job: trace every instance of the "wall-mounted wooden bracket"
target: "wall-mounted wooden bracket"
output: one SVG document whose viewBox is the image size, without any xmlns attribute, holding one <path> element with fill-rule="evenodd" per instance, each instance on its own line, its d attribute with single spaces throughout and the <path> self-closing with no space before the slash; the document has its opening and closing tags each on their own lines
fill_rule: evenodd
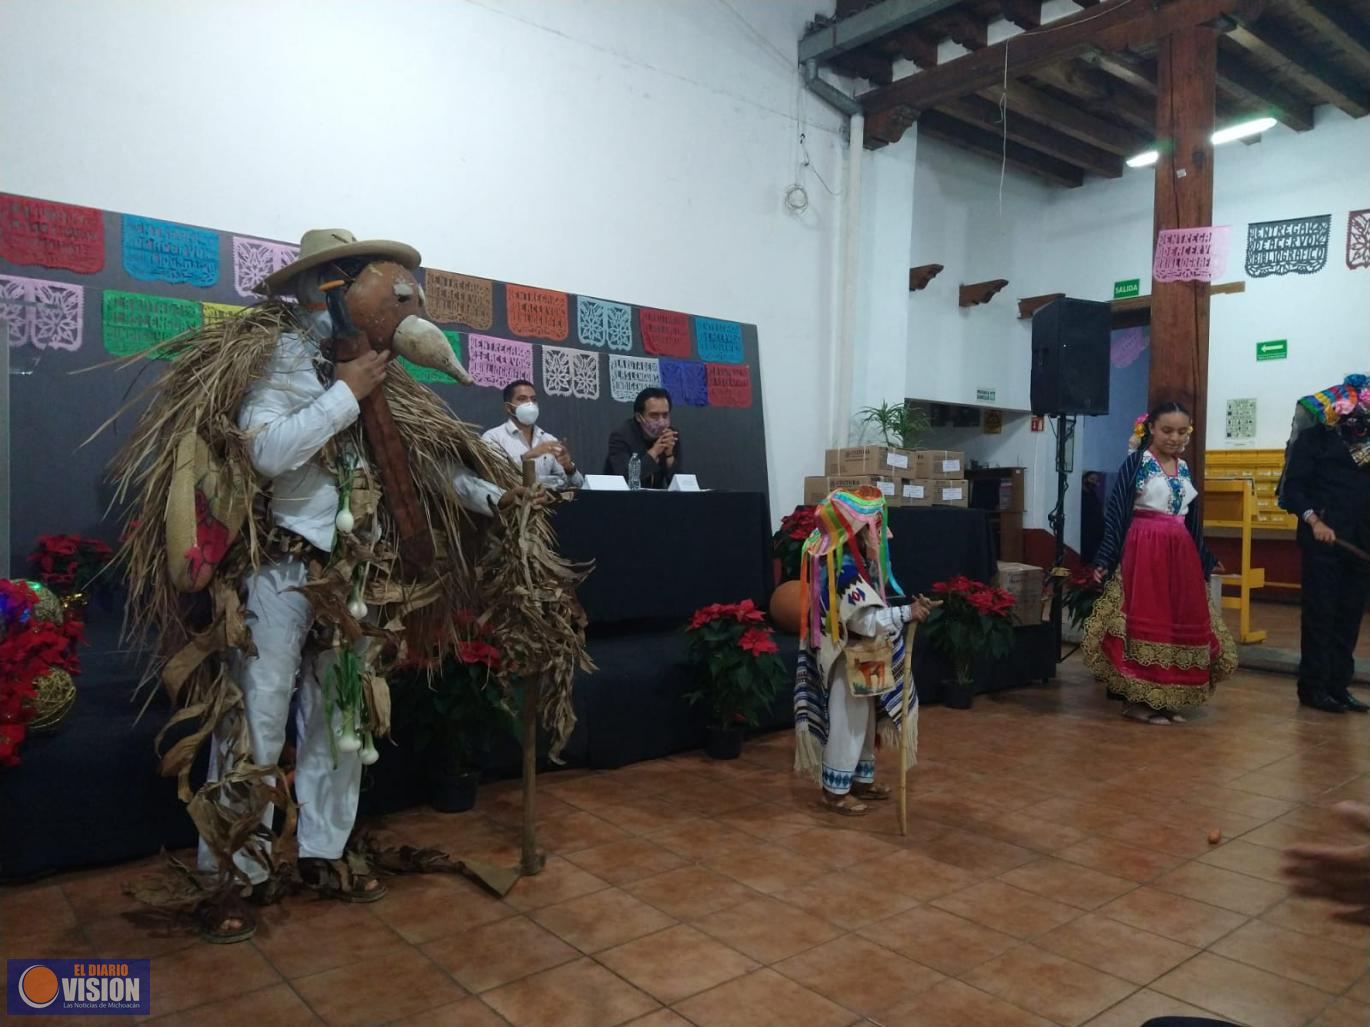
<svg viewBox="0 0 1370 1027">
<path fill-rule="evenodd" d="M 909 291 L 919 291 L 925 288 L 945 267 L 940 264 L 929 264 L 909 269 Z"/>
<path fill-rule="evenodd" d="M 978 283 L 961 285 L 959 291 L 959 306 L 964 308 L 989 302 L 995 295 L 1009 284 L 1006 279 L 997 279 Z"/>
<path fill-rule="evenodd" d="M 1022 298 L 1018 301 L 1019 311 L 1019 319 L 1031 319 L 1035 312 L 1042 307 L 1058 299 L 1065 297 L 1066 293 L 1051 293 L 1038 296 Z"/>
</svg>

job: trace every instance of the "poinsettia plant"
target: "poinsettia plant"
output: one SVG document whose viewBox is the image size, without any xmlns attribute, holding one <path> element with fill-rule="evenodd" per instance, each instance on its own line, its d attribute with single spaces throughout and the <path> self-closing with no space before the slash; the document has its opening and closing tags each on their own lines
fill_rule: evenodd
<svg viewBox="0 0 1370 1027">
<path fill-rule="evenodd" d="M 100 576 L 114 556 L 111 547 L 100 539 L 90 538 L 75 534 L 41 535 L 28 559 L 38 577 L 47 586 L 62 595 L 89 594 L 96 589 L 107 585 L 108 579 Z"/>
<path fill-rule="evenodd" d="M 455 619 L 460 638 L 455 655 L 449 655 L 431 678 L 419 672 L 395 692 L 396 719 L 410 729 L 416 748 L 433 752 L 465 769 L 478 769 L 491 741 L 500 733 L 516 734 L 515 716 L 496 677 L 503 654 L 491 639 L 486 626 L 470 613 L 462 612 Z"/>
<path fill-rule="evenodd" d="M 1102 592 L 1104 586 L 1096 579 L 1093 567 L 1084 567 L 1077 571 L 1067 579 L 1062 595 L 1062 605 L 1069 615 L 1072 625 L 1077 628 L 1081 628 L 1091 615 L 1096 601 Z"/>
<path fill-rule="evenodd" d="M 773 555 L 780 561 L 780 581 L 789 581 L 799 577 L 803 547 L 805 542 L 817 525 L 815 507 L 800 505 L 791 513 L 783 518 L 778 529 L 772 536 Z"/>
<path fill-rule="evenodd" d="M 18 765 L 19 749 L 27 734 L 27 724 L 35 716 L 36 681 L 55 668 L 65 670 L 74 675 L 80 671 L 77 649 L 83 633 L 83 624 L 78 617 L 68 616 L 61 622 L 43 619 L 37 614 L 41 586 L 23 581 L 0 580 L 0 767 Z"/>
<path fill-rule="evenodd" d="M 925 627 L 930 644 L 951 659 L 957 683 L 966 686 L 972 681 L 972 664 L 980 654 L 996 659 L 1009 655 L 1013 645 L 1011 615 L 1016 603 L 1015 597 L 1005 590 L 962 576 L 934 584 L 934 590 L 941 602 L 931 613 Z"/>
<path fill-rule="evenodd" d="M 749 599 L 736 604 L 712 604 L 696 611 L 689 625 L 688 659 L 700 679 L 700 687 L 684 696 L 692 705 L 707 703 L 713 725 L 724 728 L 737 725 L 756 726 L 786 682 L 786 672 L 764 613 Z"/>
</svg>

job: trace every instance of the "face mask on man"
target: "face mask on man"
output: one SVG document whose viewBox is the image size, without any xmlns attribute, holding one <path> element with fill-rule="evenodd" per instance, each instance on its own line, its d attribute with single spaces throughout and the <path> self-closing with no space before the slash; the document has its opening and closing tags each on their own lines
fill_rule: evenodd
<svg viewBox="0 0 1370 1027">
<path fill-rule="evenodd" d="M 513 416 L 522 426 L 531 426 L 536 423 L 539 415 L 539 407 L 534 401 L 527 401 L 516 406 L 513 410 Z"/>
<path fill-rule="evenodd" d="M 638 420 L 645 435 L 649 438 L 654 440 L 658 438 L 671 427 L 669 418 L 658 420 L 651 420 L 643 418 L 639 416 Z"/>
</svg>

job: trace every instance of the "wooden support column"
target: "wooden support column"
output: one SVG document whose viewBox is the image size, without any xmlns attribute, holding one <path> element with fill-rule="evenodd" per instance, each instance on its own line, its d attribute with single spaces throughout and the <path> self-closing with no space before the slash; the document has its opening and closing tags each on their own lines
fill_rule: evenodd
<svg viewBox="0 0 1370 1027">
<path fill-rule="evenodd" d="M 1215 121 L 1217 34 L 1211 27 L 1187 26 L 1158 40 L 1158 86 L 1156 130 L 1161 156 L 1156 166 L 1154 229 L 1206 227 L 1212 224 L 1213 198 L 1212 135 Z M 1186 455 L 1197 486 L 1202 489 L 1207 397 L 1210 285 L 1203 282 L 1152 282 L 1150 402 L 1179 401 L 1194 413 L 1194 435 Z"/>
</svg>

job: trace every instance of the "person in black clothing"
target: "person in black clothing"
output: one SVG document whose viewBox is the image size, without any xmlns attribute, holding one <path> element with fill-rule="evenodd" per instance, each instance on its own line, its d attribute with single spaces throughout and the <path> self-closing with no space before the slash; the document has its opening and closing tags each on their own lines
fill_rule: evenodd
<svg viewBox="0 0 1370 1027">
<path fill-rule="evenodd" d="M 1301 609 L 1301 655 L 1297 695 L 1302 705 L 1332 713 L 1370 711 L 1349 693 L 1355 665 L 1354 654 L 1370 588 L 1370 563 L 1336 543 L 1344 542 L 1363 549 L 1370 548 L 1370 379 L 1352 375 L 1345 383 L 1299 401 L 1280 488 L 1280 506 L 1299 518 L 1298 537 L 1302 555 Z"/>
<path fill-rule="evenodd" d="M 639 393 L 634 402 L 634 417 L 612 432 L 609 439 L 604 473 L 624 477 L 628 476 L 630 459 L 635 452 L 641 460 L 641 487 L 651 489 L 668 489 L 674 474 L 683 473 L 679 435 L 671 426 L 671 394 L 663 388 L 647 387 Z"/>
</svg>

